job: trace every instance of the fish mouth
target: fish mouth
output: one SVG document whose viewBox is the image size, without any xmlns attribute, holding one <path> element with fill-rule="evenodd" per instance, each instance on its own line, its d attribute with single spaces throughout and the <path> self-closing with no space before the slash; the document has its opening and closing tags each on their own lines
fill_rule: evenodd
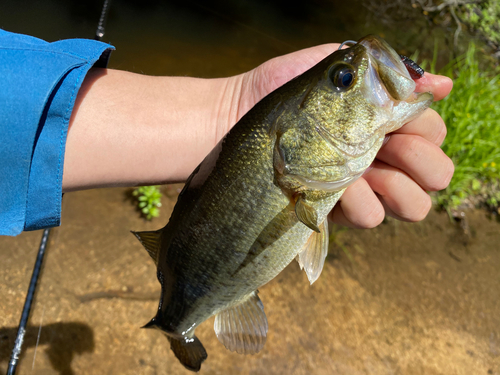
<svg viewBox="0 0 500 375">
<path fill-rule="evenodd" d="M 415 89 L 415 83 L 400 57 L 396 52 L 385 40 L 373 35 L 368 35 L 357 42 L 365 47 L 370 60 L 369 69 L 369 75 L 374 79 L 379 78 L 378 86 L 383 86 L 389 95 L 395 100 L 405 100 L 411 96 Z M 375 83 L 372 87 L 377 93 L 379 89 Z"/>
<path fill-rule="evenodd" d="M 362 83 L 359 88 L 368 104 L 378 108 L 377 113 L 380 125 L 373 128 L 363 136 L 349 137 L 343 139 L 332 136 L 325 129 L 317 128 L 317 132 L 344 155 L 348 157 L 359 157 L 368 152 L 387 132 L 392 130 L 390 123 L 394 113 L 399 106 L 403 106 L 407 103 L 412 103 L 419 100 L 415 92 L 416 85 L 400 56 L 396 52 L 385 40 L 374 35 L 369 35 L 356 42 L 349 40 L 341 44 L 339 50 L 345 45 L 349 46 L 349 50 L 345 50 L 350 61 L 355 66 L 362 67 Z"/>
<path fill-rule="evenodd" d="M 391 46 L 384 40 L 374 35 L 369 35 L 357 41 L 346 41 L 340 45 L 339 49 L 346 45 L 353 49 L 353 54 L 355 49 L 362 49 L 363 53 L 357 55 L 364 55 L 368 60 L 368 66 L 365 75 L 365 83 L 364 92 L 365 96 L 371 103 L 380 107 L 392 107 L 394 101 L 403 101 L 409 98 L 413 93 L 416 86 L 401 58 Z"/>
</svg>

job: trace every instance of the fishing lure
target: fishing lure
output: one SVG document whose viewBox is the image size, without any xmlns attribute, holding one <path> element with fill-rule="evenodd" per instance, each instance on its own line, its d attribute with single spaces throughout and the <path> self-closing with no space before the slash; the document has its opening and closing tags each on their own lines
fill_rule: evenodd
<svg viewBox="0 0 500 375">
<path fill-rule="evenodd" d="M 409 58 L 403 55 L 398 55 L 400 56 L 402 61 L 407 69 L 412 79 L 416 80 L 417 79 L 421 78 L 424 74 L 424 69 L 422 69 L 419 65 Z"/>
</svg>

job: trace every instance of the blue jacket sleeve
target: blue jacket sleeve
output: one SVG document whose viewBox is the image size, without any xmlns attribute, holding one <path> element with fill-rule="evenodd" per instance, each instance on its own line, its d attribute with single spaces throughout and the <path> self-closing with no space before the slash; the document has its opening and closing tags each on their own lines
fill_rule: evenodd
<svg viewBox="0 0 500 375">
<path fill-rule="evenodd" d="M 62 176 L 66 138 L 69 121 L 78 91 L 87 72 L 101 56 L 107 56 L 114 47 L 98 41 L 79 39 L 65 40 L 49 43 L 33 37 L 7 32 L 0 29 L 0 235 L 16 235 L 25 230 L 32 230 L 56 226 L 60 224 L 60 219 L 62 192 Z"/>
</svg>

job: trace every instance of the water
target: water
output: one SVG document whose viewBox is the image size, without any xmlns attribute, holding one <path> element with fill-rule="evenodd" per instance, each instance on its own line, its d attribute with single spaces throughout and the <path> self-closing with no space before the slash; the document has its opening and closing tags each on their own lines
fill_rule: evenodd
<svg viewBox="0 0 500 375">
<path fill-rule="evenodd" d="M 454 374 L 500 374 L 500 252 L 500 225 L 481 211 L 469 212 L 470 236 L 449 222 L 447 215 L 434 212 L 422 223 L 410 224 L 391 220 L 372 230 L 351 230 L 337 232 L 321 278 L 311 287 L 295 262 L 260 292 L 269 322 L 269 337 L 263 352 L 251 357 L 228 352 L 215 338 L 212 318 L 196 331 L 210 355 L 201 368 L 204 374 Z M 127 189 L 105 189 L 65 194 L 61 227 L 54 231 L 26 339 L 26 346 L 18 374 L 188 374 L 175 358 L 160 332 L 139 329 L 155 314 L 159 292 L 153 262 L 128 230 L 155 230 L 167 221 L 181 185 L 166 186 L 161 216 L 150 224 L 143 221 L 126 197 Z M 368 33 L 381 33 L 399 52 L 409 54 L 417 48 L 425 54 L 432 50 L 435 31 L 423 32 L 414 24 L 406 35 L 395 28 L 378 22 L 358 3 L 276 1 L 140 2 L 114 0 L 104 39 L 117 47 L 109 67 L 148 74 L 217 77 L 242 73 L 273 57 L 316 44 L 356 39 Z M 2 1 L 0 27 L 50 40 L 94 35 L 100 11 L 101 2 L 31 1 Z M 5 372 L 41 233 L 33 232 L 14 238 L 0 238 L 0 372 Z"/>
<path fill-rule="evenodd" d="M 275 0 L 271 1 L 174 1 L 168 2 L 151 0 L 147 1 L 115 0 L 112 4 L 103 40 L 117 47 L 109 67 L 156 75 L 188 75 L 202 77 L 215 77 L 232 75 L 246 71 L 275 56 L 323 43 L 340 42 L 349 39 L 357 39 L 369 33 L 375 33 L 384 37 L 399 53 L 410 55 L 416 50 L 425 56 L 430 56 L 435 38 L 441 37 L 443 33 L 438 29 L 425 28 L 425 22 L 417 20 L 398 19 L 396 23 L 389 25 L 377 21 L 377 15 L 363 7 L 362 1 L 346 2 L 319 0 L 307 2 Z M 97 0 L 84 2 L 56 0 L 46 1 L 26 0 L 21 3 L 11 0 L 3 0 L 0 18 L 0 27 L 11 31 L 31 34 L 50 41 L 76 37 L 94 37 L 102 4 Z M 400 32 L 411 25 L 409 32 Z"/>
</svg>

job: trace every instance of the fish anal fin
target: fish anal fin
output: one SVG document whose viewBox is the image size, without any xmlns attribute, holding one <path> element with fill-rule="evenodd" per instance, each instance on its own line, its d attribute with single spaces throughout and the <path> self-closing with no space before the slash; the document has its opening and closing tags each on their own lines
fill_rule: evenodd
<svg viewBox="0 0 500 375">
<path fill-rule="evenodd" d="M 172 350 L 183 366 L 192 371 L 197 372 L 200 370 L 202 362 L 207 358 L 207 354 L 205 349 L 199 339 L 195 335 L 191 338 L 177 338 L 167 335 Z"/>
<path fill-rule="evenodd" d="M 298 219 L 300 221 L 308 227 L 316 232 L 320 232 L 318 225 L 318 215 L 315 209 L 310 205 L 300 196 L 295 203 L 295 212 Z"/>
<path fill-rule="evenodd" d="M 246 300 L 219 313 L 215 318 L 214 329 L 218 339 L 228 350 L 243 354 L 256 354 L 262 349 L 266 341 L 268 328 L 268 324 L 263 305 L 256 291 L 250 294 Z"/>
<path fill-rule="evenodd" d="M 160 247 L 161 239 L 161 235 L 162 229 L 155 231 L 147 231 L 137 232 L 131 231 L 131 233 L 135 235 L 144 247 L 154 261 L 157 266 L 158 262 L 158 258 Z"/>
<path fill-rule="evenodd" d="M 325 218 L 321 225 L 319 226 L 320 232 L 313 232 L 306 243 L 303 248 L 299 253 L 296 258 L 299 263 L 301 269 L 304 269 L 311 285 L 320 277 L 324 264 L 324 262 L 328 252 L 329 240 L 329 236 L 327 219 Z"/>
</svg>

